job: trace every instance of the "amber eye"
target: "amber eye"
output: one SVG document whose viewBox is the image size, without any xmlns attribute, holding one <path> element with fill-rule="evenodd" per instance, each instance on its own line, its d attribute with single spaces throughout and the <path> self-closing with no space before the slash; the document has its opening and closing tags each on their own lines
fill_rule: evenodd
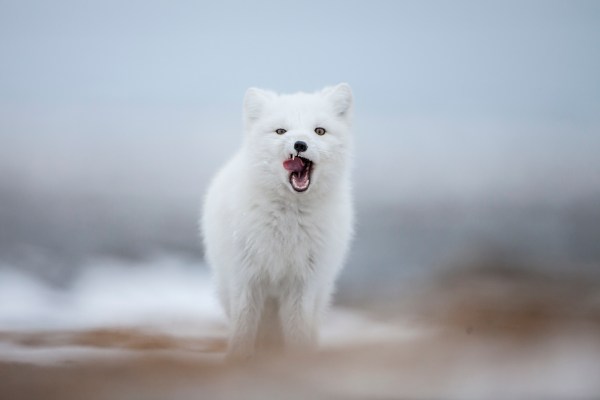
<svg viewBox="0 0 600 400">
<path fill-rule="evenodd" d="M 321 127 L 317 127 L 316 129 L 315 127 L 315 133 L 316 133 L 321 136 L 325 134 L 326 132 L 326 130 L 325 129 Z"/>
<path fill-rule="evenodd" d="M 285 129 L 279 128 L 280 129 L 276 129 L 275 132 L 276 133 L 279 135 L 285 134 L 287 131 Z"/>
</svg>

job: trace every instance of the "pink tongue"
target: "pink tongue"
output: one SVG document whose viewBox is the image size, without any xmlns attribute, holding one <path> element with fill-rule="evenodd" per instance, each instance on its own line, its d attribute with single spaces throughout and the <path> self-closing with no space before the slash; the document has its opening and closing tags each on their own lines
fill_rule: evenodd
<svg viewBox="0 0 600 400">
<path fill-rule="evenodd" d="M 301 158 L 297 157 L 293 158 L 295 159 L 289 159 L 283 162 L 283 165 L 286 170 L 292 172 L 300 173 L 302 170 L 304 166 L 304 164 Z"/>
</svg>

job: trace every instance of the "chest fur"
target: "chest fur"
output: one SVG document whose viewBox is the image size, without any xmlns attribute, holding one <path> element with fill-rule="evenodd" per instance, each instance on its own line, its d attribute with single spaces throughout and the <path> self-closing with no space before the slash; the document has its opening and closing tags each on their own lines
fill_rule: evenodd
<svg viewBox="0 0 600 400">
<path fill-rule="evenodd" d="M 255 207 L 242 215 L 236 240 L 243 253 L 248 268 L 251 268 L 253 273 L 267 275 L 273 282 L 287 277 L 304 277 L 313 271 L 322 245 L 325 220 L 318 212 L 288 205 L 275 203 Z"/>
</svg>

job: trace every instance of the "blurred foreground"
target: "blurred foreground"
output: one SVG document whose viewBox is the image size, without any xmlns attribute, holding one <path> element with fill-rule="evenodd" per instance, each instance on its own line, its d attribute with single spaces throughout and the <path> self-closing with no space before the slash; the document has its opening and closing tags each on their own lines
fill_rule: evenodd
<svg viewBox="0 0 600 400">
<path fill-rule="evenodd" d="M 597 281 L 569 275 L 551 277 L 500 263 L 464 267 L 438 278 L 415 294 L 370 307 L 371 311 L 334 308 L 325 321 L 320 353 L 293 359 L 264 359 L 250 365 L 226 365 L 221 361 L 226 344 L 226 324 L 213 302 L 205 273 L 166 264 L 142 273 L 115 267 L 107 280 L 113 283 L 108 291 L 92 272 L 82 279 L 67 298 L 56 299 L 47 291 L 45 301 L 65 303 L 62 316 L 45 314 L 47 321 L 31 318 L 40 304 L 25 299 L 27 289 L 13 295 L 18 305 L 8 305 L 0 319 L 0 394 L 9 399 L 154 399 L 227 398 L 254 399 L 277 398 L 295 399 L 432 398 L 478 399 L 533 398 L 585 399 L 595 397 L 600 390 L 600 293 Z M 8 286 L 16 281 L 3 280 L 0 286 Z M 40 294 L 40 287 L 31 291 Z"/>
</svg>

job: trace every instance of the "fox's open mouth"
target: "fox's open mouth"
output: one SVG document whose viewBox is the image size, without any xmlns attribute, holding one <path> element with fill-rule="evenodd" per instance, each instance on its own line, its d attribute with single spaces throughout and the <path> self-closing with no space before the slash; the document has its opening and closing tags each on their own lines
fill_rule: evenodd
<svg viewBox="0 0 600 400">
<path fill-rule="evenodd" d="M 308 189 L 310 183 L 310 179 L 313 166 L 313 162 L 309 159 L 291 154 L 289 159 L 285 160 L 283 164 L 284 168 L 288 171 L 290 170 L 289 181 L 293 189 L 297 192 L 302 192 Z"/>
</svg>

